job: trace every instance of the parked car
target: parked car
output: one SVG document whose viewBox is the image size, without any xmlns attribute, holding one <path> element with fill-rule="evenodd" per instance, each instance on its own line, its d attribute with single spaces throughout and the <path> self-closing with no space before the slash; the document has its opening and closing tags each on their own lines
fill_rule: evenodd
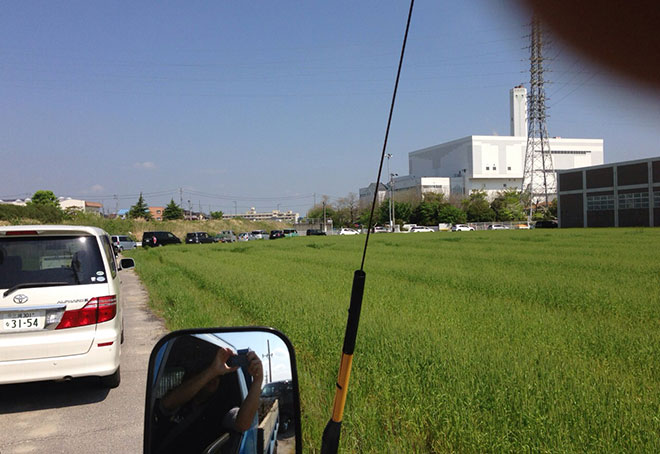
<svg viewBox="0 0 660 454">
<path fill-rule="evenodd" d="M 116 262 L 109 235 L 97 227 L 53 225 L 0 226 L 0 291 L 3 296 L 0 301 L 0 384 L 28 382 L 86 376 L 98 376 L 103 387 L 116 388 L 120 382 L 120 355 L 123 338 L 123 315 L 119 273 L 120 269 L 134 267 L 134 260 L 129 258 Z"/>
<path fill-rule="evenodd" d="M 461 231 L 472 231 L 476 230 L 472 227 L 466 224 L 456 224 L 452 226 L 451 230 L 452 232 Z"/>
<path fill-rule="evenodd" d="M 253 230 L 251 233 L 255 239 L 263 239 L 268 238 L 268 234 L 266 231 L 262 230 Z"/>
<path fill-rule="evenodd" d="M 521 224 L 514 225 L 516 229 L 531 229 L 531 227 L 530 225 L 525 223 L 521 223 Z"/>
<path fill-rule="evenodd" d="M 535 225 L 535 228 L 558 228 L 558 221 L 554 220 L 543 220 L 541 221 L 537 221 Z"/>
<path fill-rule="evenodd" d="M 326 236 L 326 233 L 319 229 L 309 229 L 306 231 L 306 235 L 309 236 Z"/>
<path fill-rule="evenodd" d="M 192 244 L 213 243 L 215 240 L 206 232 L 191 232 L 186 234 L 186 244 Z"/>
<path fill-rule="evenodd" d="M 488 230 L 507 230 L 510 228 L 505 225 L 499 224 L 492 224 L 487 227 Z"/>
<path fill-rule="evenodd" d="M 293 229 L 285 229 L 283 230 L 285 238 L 286 237 L 294 237 L 298 236 L 298 234 L 297 230 Z"/>
<path fill-rule="evenodd" d="M 430 228 L 423 226 L 415 226 L 410 229 L 410 233 L 416 233 L 414 232 L 421 233 L 430 233 L 434 232 L 434 230 Z"/>
<path fill-rule="evenodd" d="M 255 237 L 249 232 L 242 232 L 237 235 L 237 241 L 242 242 L 250 241 L 255 239 Z"/>
<path fill-rule="evenodd" d="M 217 242 L 228 243 L 236 242 L 237 241 L 237 237 L 232 230 L 224 230 L 226 231 L 222 231 L 217 235 L 215 237 L 215 241 Z"/>
<path fill-rule="evenodd" d="M 339 232 L 339 235 L 359 235 L 359 233 L 357 230 L 350 228 L 341 228 Z"/>
<path fill-rule="evenodd" d="M 170 232 L 162 231 L 151 231 L 149 232 L 144 232 L 142 238 L 142 247 L 155 247 L 162 246 L 170 244 L 180 244 L 181 242 L 179 238 L 174 235 Z"/>
<path fill-rule="evenodd" d="M 285 380 L 268 383 L 262 388 L 261 395 L 262 398 L 276 398 L 279 402 L 280 417 L 287 427 L 295 415 L 294 396 L 294 390 L 292 380 Z"/>
<path fill-rule="evenodd" d="M 375 226 L 372 231 L 374 233 L 388 233 L 389 231 L 389 229 L 385 227 L 381 226 Z"/>
<path fill-rule="evenodd" d="M 285 237 L 284 232 L 283 230 L 272 230 L 269 235 L 269 239 L 274 239 L 283 238 Z"/>
<path fill-rule="evenodd" d="M 112 244 L 119 250 L 119 252 L 126 250 L 135 249 L 137 245 L 133 239 L 126 235 L 112 235 L 111 240 Z"/>
</svg>

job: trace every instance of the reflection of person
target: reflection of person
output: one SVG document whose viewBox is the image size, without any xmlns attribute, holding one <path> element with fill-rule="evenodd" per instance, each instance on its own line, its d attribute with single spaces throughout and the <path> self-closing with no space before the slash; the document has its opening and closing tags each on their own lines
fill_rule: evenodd
<svg viewBox="0 0 660 454">
<path fill-rule="evenodd" d="M 220 347 L 209 365 L 189 378 L 185 378 L 181 384 L 168 392 L 160 401 L 160 412 L 176 424 L 162 441 L 163 451 L 176 452 L 181 449 L 186 452 L 199 452 L 223 433 L 228 432 L 242 432 L 249 429 L 258 409 L 263 377 L 262 363 L 254 351 L 247 352 L 248 363 L 247 371 L 252 378 L 247 395 L 242 403 L 239 388 L 224 385 L 232 382 L 223 381 L 223 377 L 232 378 L 227 375 L 237 371 L 239 367 L 229 367 L 226 363 L 234 353 L 229 349 Z"/>
</svg>

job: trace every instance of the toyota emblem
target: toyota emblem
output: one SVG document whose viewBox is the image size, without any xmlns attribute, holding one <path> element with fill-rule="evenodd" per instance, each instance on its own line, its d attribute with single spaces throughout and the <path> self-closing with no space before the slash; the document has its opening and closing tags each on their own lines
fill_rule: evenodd
<svg viewBox="0 0 660 454">
<path fill-rule="evenodd" d="M 13 301 L 17 304 L 23 304 L 27 302 L 28 301 L 28 297 L 26 295 L 22 294 L 17 294 L 19 295 L 14 296 Z"/>
</svg>

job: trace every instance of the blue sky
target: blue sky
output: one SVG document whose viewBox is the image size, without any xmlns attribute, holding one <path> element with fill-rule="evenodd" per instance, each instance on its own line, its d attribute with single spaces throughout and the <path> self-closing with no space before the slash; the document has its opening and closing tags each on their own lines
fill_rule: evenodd
<svg viewBox="0 0 660 454">
<path fill-rule="evenodd" d="M 104 202 L 106 211 L 115 211 L 117 194 L 120 208 L 128 208 L 142 191 L 151 206 L 179 200 L 179 188 L 183 188 L 183 199 L 204 210 L 243 211 L 254 205 L 258 210 L 287 209 L 305 213 L 317 196 L 342 197 L 375 179 L 408 6 L 405 1 L 282 2 L 2 2 L 0 21 L 0 198 L 24 197 L 39 189 L 52 189 L 56 194 Z M 407 175 L 407 155 L 410 151 L 473 134 L 509 134 L 508 89 L 528 81 L 527 42 L 529 13 L 510 1 L 473 0 L 458 2 L 416 1 L 389 146 L 392 172 Z M 659 156 L 657 135 L 660 116 L 659 96 L 591 65 L 555 40 L 546 53 L 550 58 L 549 135 L 605 139 L 605 162 Z"/>
</svg>

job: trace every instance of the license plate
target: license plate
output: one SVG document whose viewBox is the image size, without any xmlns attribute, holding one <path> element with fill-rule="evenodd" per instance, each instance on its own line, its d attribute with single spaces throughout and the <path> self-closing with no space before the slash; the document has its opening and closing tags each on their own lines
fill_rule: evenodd
<svg viewBox="0 0 660 454">
<path fill-rule="evenodd" d="M 36 311 L 10 312 L 2 314 L 2 318 L 0 326 L 0 330 L 5 332 L 10 331 L 14 332 L 19 331 L 30 331 L 43 329 L 45 324 L 45 310 L 38 310 Z"/>
</svg>

